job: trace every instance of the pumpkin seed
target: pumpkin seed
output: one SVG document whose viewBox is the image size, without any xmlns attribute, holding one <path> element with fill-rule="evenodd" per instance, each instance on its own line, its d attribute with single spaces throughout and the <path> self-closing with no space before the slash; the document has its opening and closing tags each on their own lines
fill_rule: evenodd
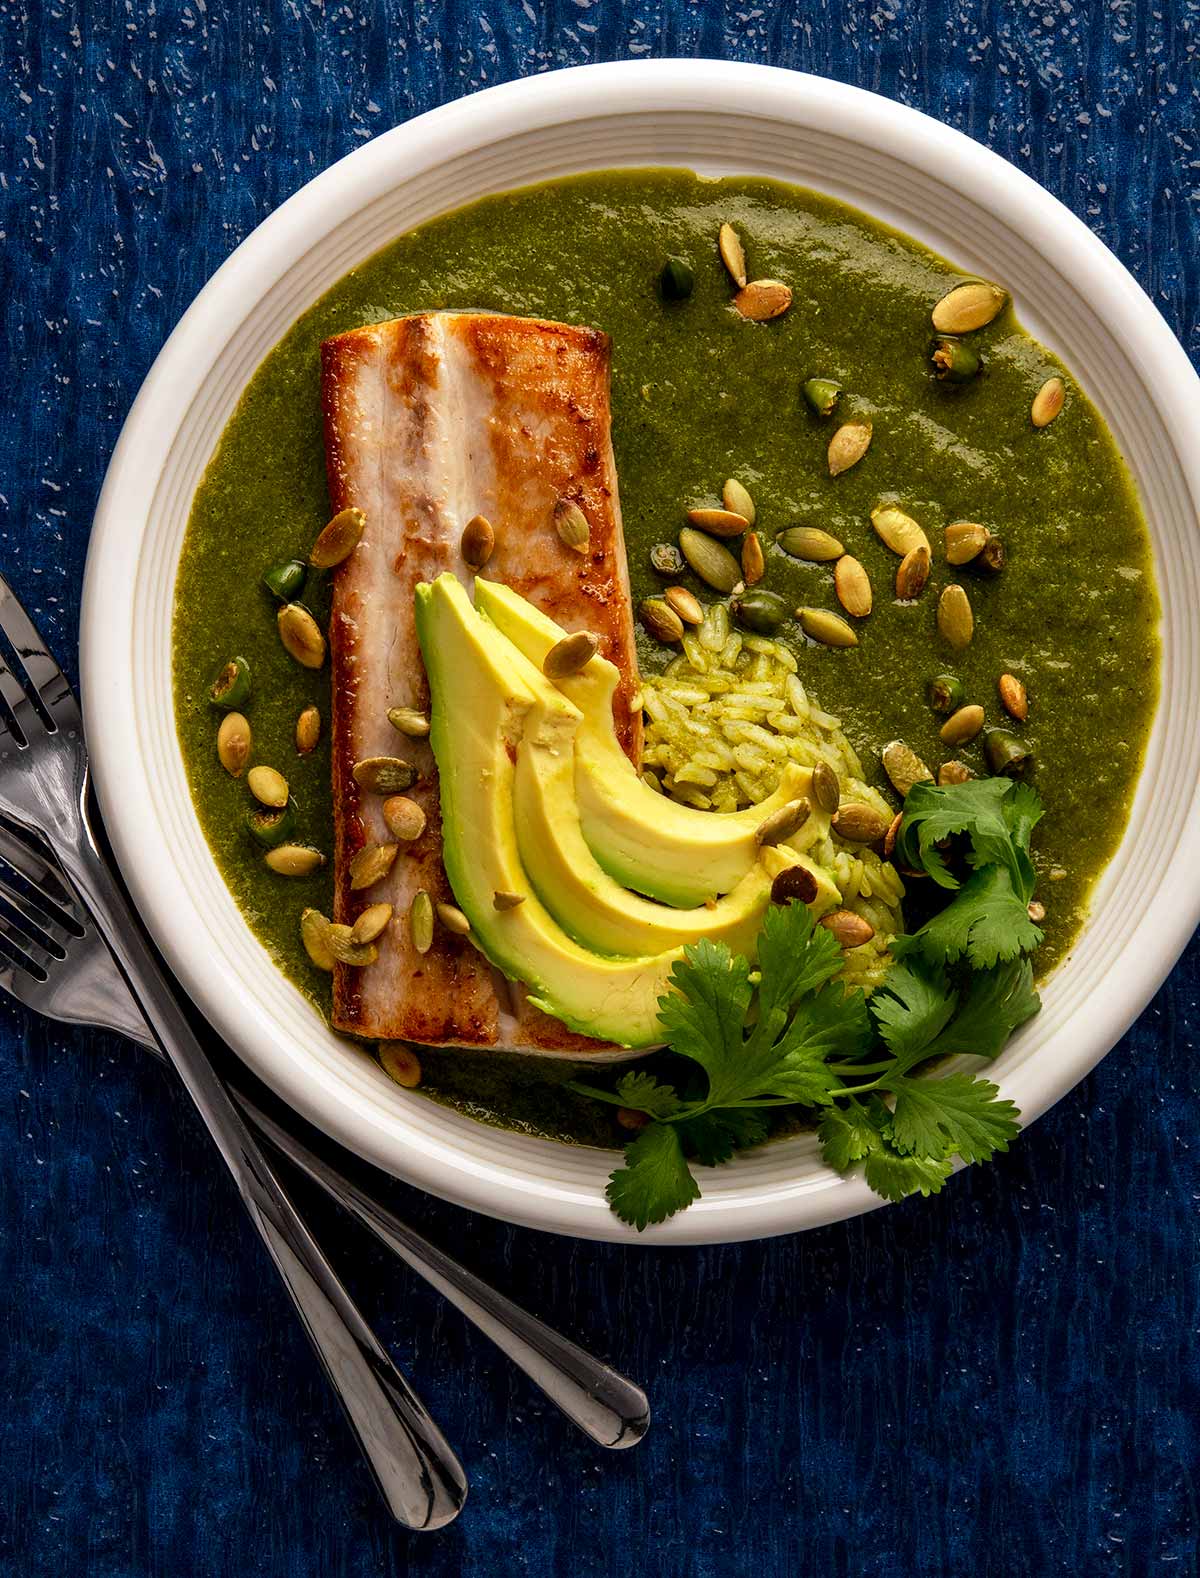
<svg viewBox="0 0 1200 1578">
<path fill-rule="evenodd" d="M 1006 552 L 1002 539 L 991 535 L 978 555 L 972 562 L 972 569 L 988 575 L 996 575 L 1003 569 L 1006 561 Z"/>
<path fill-rule="evenodd" d="M 916 782 L 932 782 L 934 776 L 928 767 L 907 744 L 895 739 L 884 747 L 881 756 L 885 771 L 896 792 L 904 798 Z"/>
<path fill-rule="evenodd" d="M 703 622 L 704 614 L 703 608 L 699 601 L 691 591 L 681 586 L 671 586 L 666 589 L 662 598 L 683 622 L 697 627 Z"/>
<path fill-rule="evenodd" d="M 297 719 L 294 736 L 296 750 L 302 755 L 310 754 L 316 747 L 320 738 L 322 721 L 319 709 L 311 704 L 302 710 Z"/>
<path fill-rule="evenodd" d="M 354 940 L 352 927 L 343 924 L 331 923 L 326 937 L 329 949 L 336 961 L 344 965 L 359 968 L 372 964 L 378 960 L 378 951 L 374 946 L 357 944 Z"/>
<path fill-rule="evenodd" d="M 836 476 L 851 468 L 862 459 L 870 445 L 873 429 L 869 422 L 852 422 L 843 424 L 833 434 L 828 445 L 827 456 L 828 469 L 831 476 Z"/>
<path fill-rule="evenodd" d="M 973 638 L 974 618 L 969 599 L 966 592 L 960 584 L 952 583 L 942 591 L 937 610 L 937 626 L 944 639 L 956 650 L 964 650 Z"/>
<path fill-rule="evenodd" d="M 673 607 L 664 599 L 646 599 L 639 605 L 639 615 L 642 625 L 654 639 L 664 644 L 674 644 L 682 640 L 685 625 Z"/>
<path fill-rule="evenodd" d="M 687 510 L 687 517 L 689 524 L 717 537 L 728 538 L 740 536 L 748 530 L 750 523 L 747 517 L 737 512 L 722 508 L 699 507 Z"/>
<path fill-rule="evenodd" d="M 783 904 L 794 901 L 809 905 L 816 898 L 818 889 L 816 877 L 806 866 L 798 864 L 786 867 L 775 876 L 771 885 L 770 895 L 772 903 Z"/>
<path fill-rule="evenodd" d="M 590 528 L 587 518 L 579 504 L 574 499 L 562 498 L 557 501 L 554 511 L 554 524 L 559 537 L 565 546 L 582 556 L 588 553 L 590 545 Z"/>
<path fill-rule="evenodd" d="M 832 829 L 845 840 L 856 843 L 869 844 L 881 840 L 886 834 L 891 818 L 883 815 L 872 807 L 862 802 L 848 802 L 842 804 L 831 822 Z"/>
<path fill-rule="evenodd" d="M 816 417 L 825 418 L 831 415 L 836 406 L 841 394 L 841 386 L 834 380 L 823 377 L 814 377 L 805 381 L 802 386 L 802 394 L 807 406 Z"/>
<path fill-rule="evenodd" d="M 496 890 L 493 895 L 493 907 L 498 911 L 505 912 L 516 908 L 525 902 L 525 895 L 507 890 Z"/>
<path fill-rule="evenodd" d="M 375 903 L 363 910 L 355 920 L 351 929 L 351 940 L 357 946 L 364 946 L 373 942 L 381 935 L 391 919 L 393 911 L 392 905 L 387 903 Z"/>
<path fill-rule="evenodd" d="M 599 640 L 592 632 L 578 631 L 560 639 L 547 653 L 543 661 L 542 668 L 544 675 L 553 681 L 568 677 L 582 670 L 595 655 L 599 647 Z"/>
<path fill-rule="evenodd" d="M 966 383 L 978 375 L 982 368 L 982 360 L 976 348 L 959 338 L 950 336 L 942 336 L 934 341 L 930 348 L 931 369 L 938 380 L 952 385 Z"/>
<path fill-rule="evenodd" d="M 264 862 L 272 870 L 278 874 L 290 877 L 304 877 L 310 875 L 325 864 L 325 857 L 319 850 L 307 845 L 288 843 L 269 850 L 264 854 Z"/>
<path fill-rule="evenodd" d="M 349 863 L 350 886 L 352 891 L 363 890 L 382 880 L 389 873 L 397 855 L 398 846 L 394 843 L 367 845 L 355 853 Z"/>
<path fill-rule="evenodd" d="M 752 496 L 744 485 L 737 479 L 731 477 L 725 481 L 722 491 L 722 497 L 725 508 L 729 511 L 743 517 L 750 526 L 754 525 L 756 518 L 756 507 Z"/>
<path fill-rule="evenodd" d="M 998 681 L 999 697 L 1004 708 L 1015 720 L 1025 722 L 1028 716 L 1028 699 L 1025 685 L 1013 675 L 1005 673 L 1001 675 Z"/>
<path fill-rule="evenodd" d="M 777 280 L 763 279 L 753 281 L 742 287 L 734 298 L 733 306 L 747 320 L 758 322 L 771 320 L 785 313 L 792 305 L 793 293 L 789 286 Z"/>
<path fill-rule="evenodd" d="M 679 547 L 689 566 L 700 579 L 715 590 L 725 595 L 730 594 L 741 579 L 741 571 L 738 562 L 727 548 L 702 531 L 686 526 L 679 534 Z"/>
<path fill-rule="evenodd" d="M 677 577 L 682 574 L 685 567 L 684 559 L 678 548 L 670 544 L 656 544 L 650 551 L 651 568 L 657 573 L 665 577 Z"/>
<path fill-rule="evenodd" d="M 315 568 L 330 569 L 342 563 L 357 547 L 362 537 L 365 526 L 365 516 L 359 508 L 349 508 L 341 511 L 332 518 L 319 534 L 310 552 L 309 563 Z"/>
<path fill-rule="evenodd" d="M 780 533 L 776 540 L 778 545 L 791 556 L 806 562 L 822 563 L 837 560 L 845 553 L 844 545 L 829 533 L 818 528 L 798 526 L 789 528 Z"/>
<path fill-rule="evenodd" d="M 832 817 L 838 810 L 840 799 L 840 787 L 837 775 L 829 764 L 822 760 L 813 768 L 810 789 L 811 796 L 819 810 Z"/>
<path fill-rule="evenodd" d="M 388 720 L 399 732 L 410 738 L 426 738 L 430 731 L 430 720 L 427 714 L 411 707 L 395 707 L 388 710 Z"/>
<path fill-rule="evenodd" d="M 962 283 L 954 287 L 938 301 L 931 313 L 933 327 L 938 333 L 955 335 L 966 333 L 984 327 L 996 318 L 1007 301 L 1007 292 L 991 282 L 976 280 Z"/>
<path fill-rule="evenodd" d="M 421 1084 L 422 1070 L 419 1059 L 413 1050 L 404 1043 L 392 1041 L 379 1043 L 378 1053 L 380 1064 L 387 1076 L 403 1088 L 416 1088 Z"/>
<path fill-rule="evenodd" d="M 311 961 L 317 968 L 327 972 L 333 971 L 335 959 L 329 945 L 330 922 L 322 913 L 313 908 L 305 908 L 301 914 L 300 923 L 301 939 L 306 952 Z"/>
<path fill-rule="evenodd" d="M 410 906 L 409 915 L 410 936 L 414 949 L 422 955 L 429 951 L 433 940 L 434 916 L 432 900 L 426 890 L 420 889 L 414 896 Z"/>
<path fill-rule="evenodd" d="M 973 777 L 970 771 L 963 763 L 956 761 L 950 761 L 940 765 L 937 776 L 937 782 L 939 786 L 946 786 L 960 784 L 968 781 Z"/>
<path fill-rule="evenodd" d="M 290 799 L 281 807 L 260 807 L 247 813 L 245 819 L 246 830 L 254 840 L 264 848 L 272 848 L 289 840 L 294 833 L 296 809 L 294 800 Z"/>
<path fill-rule="evenodd" d="M 990 538 L 991 534 L 987 527 L 975 522 L 961 521 L 952 523 L 945 528 L 944 537 L 945 556 L 948 563 L 957 566 L 967 563 L 976 558 Z"/>
<path fill-rule="evenodd" d="M 1036 925 L 1040 924 L 1045 919 L 1046 911 L 1044 904 L 1036 900 L 1030 902 L 1027 908 L 1027 912 L 1031 921 Z"/>
<path fill-rule="evenodd" d="M 756 831 L 755 838 L 759 847 L 771 847 L 788 839 L 804 825 L 812 812 L 808 799 L 801 797 L 788 802 L 764 819 Z"/>
<path fill-rule="evenodd" d="M 381 809 L 385 824 L 392 837 L 402 842 L 408 843 L 417 840 L 425 830 L 426 816 L 422 808 L 411 799 L 397 795 L 386 798 Z"/>
<path fill-rule="evenodd" d="M 495 544 L 495 533 L 490 521 L 482 515 L 476 515 L 470 519 L 463 530 L 460 542 L 460 551 L 464 560 L 471 569 L 478 571 L 486 566 L 492 555 Z"/>
<path fill-rule="evenodd" d="M 240 709 L 249 699 L 251 691 L 251 678 L 249 665 L 245 657 L 235 656 L 221 668 L 210 686 L 209 697 L 213 705 L 227 711 Z"/>
<path fill-rule="evenodd" d="M 835 592 L 845 611 L 856 618 L 865 618 L 871 613 L 873 602 L 871 583 L 864 567 L 854 556 L 845 554 L 835 563 L 834 576 Z"/>
<path fill-rule="evenodd" d="M 741 553 L 741 565 L 743 578 L 747 586 L 752 586 L 761 581 L 765 573 L 765 558 L 760 538 L 756 532 L 751 531 L 744 537 Z"/>
<path fill-rule="evenodd" d="M 895 585 L 895 594 L 900 601 L 911 601 L 918 597 L 928 581 L 931 567 L 931 553 L 928 547 L 918 546 L 906 553 L 897 570 Z"/>
<path fill-rule="evenodd" d="M 244 771 L 251 751 L 252 737 L 250 724 L 244 715 L 239 712 L 227 712 L 223 718 L 217 732 L 217 753 L 220 764 L 232 776 L 238 779 Z"/>
<path fill-rule="evenodd" d="M 896 814 L 892 821 L 884 838 L 883 845 L 883 857 L 890 860 L 894 852 L 896 841 L 903 821 L 904 813 L 901 811 Z"/>
<path fill-rule="evenodd" d="M 882 504 L 872 511 L 870 518 L 875 531 L 886 547 L 902 558 L 916 548 L 921 547 L 932 553 L 928 537 L 917 521 L 896 506 Z"/>
<path fill-rule="evenodd" d="M 468 935 L 471 930 L 470 922 L 462 910 L 451 904 L 444 902 L 440 902 L 435 905 L 437 917 L 449 932 L 455 935 L 462 936 Z"/>
<path fill-rule="evenodd" d="M 735 285 L 741 289 L 747 285 L 746 261 L 745 250 L 737 231 L 732 224 L 726 222 L 721 225 L 718 235 L 718 248 L 721 259 Z"/>
<path fill-rule="evenodd" d="M 971 704 L 959 708 L 946 720 L 940 731 L 940 737 L 943 743 L 954 748 L 969 742 L 977 736 L 983 727 L 985 714 L 983 707 L 977 704 Z"/>
<path fill-rule="evenodd" d="M 804 633 L 812 639 L 828 646 L 839 648 L 858 646 L 858 638 L 852 627 L 840 616 L 830 611 L 817 608 L 799 608 L 796 613 Z"/>
<path fill-rule="evenodd" d="M 1060 377 L 1051 377 L 1041 387 L 1032 401 L 1030 416 L 1034 427 L 1040 429 L 1049 425 L 1061 411 L 1065 400 L 1065 385 Z"/>
<path fill-rule="evenodd" d="M 277 627 L 280 639 L 286 651 L 300 665 L 310 669 L 318 669 L 324 664 L 326 652 L 326 640 L 311 613 L 299 603 L 290 603 L 281 608 L 277 616 Z"/>
<path fill-rule="evenodd" d="M 276 809 L 287 806 L 289 791 L 286 779 L 272 767 L 260 765 L 250 770 L 247 779 L 247 784 L 252 794 L 261 804 Z"/>
<path fill-rule="evenodd" d="M 875 935 L 874 929 L 866 919 L 850 910 L 840 909 L 827 914 L 821 918 L 819 924 L 832 933 L 840 946 L 845 950 L 857 948 L 870 941 Z"/>
<path fill-rule="evenodd" d="M 400 794 L 414 784 L 418 776 L 416 768 L 400 758 L 391 756 L 378 756 L 363 759 L 355 763 L 352 769 L 352 776 L 359 787 L 371 793 L 390 795 Z"/>
</svg>

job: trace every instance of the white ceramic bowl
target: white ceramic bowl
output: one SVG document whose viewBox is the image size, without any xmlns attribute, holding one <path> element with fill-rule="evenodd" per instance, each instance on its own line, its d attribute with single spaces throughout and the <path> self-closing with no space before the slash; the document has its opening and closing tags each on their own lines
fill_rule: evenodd
<svg viewBox="0 0 1200 1578">
<path fill-rule="evenodd" d="M 704 1175 L 702 1201 L 640 1239 L 611 1216 L 602 1194 L 612 1156 L 487 1129 L 391 1084 L 367 1056 L 330 1034 L 249 933 L 211 859 L 191 804 L 172 714 L 170 641 L 173 585 L 192 496 L 244 385 L 297 316 L 350 268 L 412 226 L 483 195 L 592 168 L 657 165 L 781 178 L 844 198 L 1009 287 L 1029 328 L 1063 356 L 1098 405 L 1132 469 L 1149 518 L 1163 604 L 1163 694 L 1127 835 L 1096 891 L 1092 921 L 1045 991 L 1043 1011 L 1006 1047 L 994 1070 L 1029 1122 L 1072 1087 L 1118 1039 L 1159 986 L 1199 919 L 1200 627 L 1200 389 L 1188 360 L 1149 300 L 1106 248 L 1056 200 L 993 153 L 918 113 L 851 87 L 775 69 L 713 62 L 663 61 L 594 66 L 532 78 L 465 98 L 379 137 L 312 181 L 247 238 L 201 293 L 160 354 L 128 418 L 108 472 L 92 536 L 83 606 L 82 669 L 89 740 L 105 820 L 130 888 L 168 961 L 200 1008 L 261 1077 L 313 1122 L 379 1166 L 454 1202 L 522 1224 L 588 1237 L 673 1244 L 742 1239 L 830 1223 L 881 1203 L 860 1178 L 843 1179 L 823 1166 L 812 1138 L 789 1140 Z"/>
</svg>

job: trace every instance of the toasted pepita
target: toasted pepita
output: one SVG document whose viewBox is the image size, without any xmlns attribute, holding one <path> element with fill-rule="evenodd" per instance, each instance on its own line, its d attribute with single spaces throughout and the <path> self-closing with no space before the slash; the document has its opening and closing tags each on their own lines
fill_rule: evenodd
<svg viewBox="0 0 1200 1578">
<path fill-rule="evenodd" d="M 944 588 L 938 603 L 937 616 L 938 628 L 944 639 L 956 650 L 963 650 L 971 643 L 974 629 L 974 618 L 969 599 L 964 588 L 955 582 Z"/>
<path fill-rule="evenodd" d="M 803 632 L 812 639 L 829 646 L 841 648 L 852 647 L 858 645 L 858 638 L 852 627 L 840 616 L 828 610 L 804 607 L 796 610 Z"/>
<path fill-rule="evenodd" d="M 679 546 L 685 560 L 696 575 L 708 585 L 724 595 L 730 595 L 742 577 L 739 563 L 725 546 L 703 531 L 690 527 L 684 527 L 679 534 Z"/>
<path fill-rule="evenodd" d="M 316 747 L 320 739 L 322 723 L 320 711 L 315 705 L 310 704 L 303 709 L 297 719 L 294 734 L 295 747 L 299 754 L 304 755 L 310 754 Z"/>
<path fill-rule="evenodd" d="M 881 505 L 871 511 L 870 517 L 874 530 L 886 547 L 902 558 L 916 548 L 921 547 L 932 553 L 928 537 L 917 521 L 905 512 L 894 505 Z"/>
<path fill-rule="evenodd" d="M 306 952 L 311 961 L 317 968 L 327 972 L 332 971 L 335 961 L 329 942 L 330 922 L 322 913 L 313 908 L 305 908 L 301 914 L 300 923 L 301 939 Z"/>
<path fill-rule="evenodd" d="M 639 618 L 646 631 L 656 640 L 663 644 L 674 644 L 681 641 L 684 633 L 684 623 L 673 607 L 664 599 L 645 599 L 639 606 Z"/>
<path fill-rule="evenodd" d="M 971 772 L 963 763 L 956 761 L 950 761 L 941 765 L 938 770 L 937 781 L 939 786 L 955 785 L 969 781 L 972 776 Z"/>
<path fill-rule="evenodd" d="M 277 616 L 277 627 L 280 639 L 286 651 L 300 665 L 310 669 L 318 669 L 324 664 L 326 652 L 326 639 L 310 612 L 300 604 L 292 603 L 281 607 Z"/>
<path fill-rule="evenodd" d="M 883 858 L 890 860 L 893 855 L 897 838 L 903 821 L 904 812 L 898 812 L 893 819 L 884 838 L 883 845 Z"/>
<path fill-rule="evenodd" d="M 411 738 L 426 738 L 430 731 L 430 720 L 427 714 L 416 709 L 408 707 L 395 707 L 388 710 L 388 720 L 397 731 Z"/>
<path fill-rule="evenodd" d="M 1031 406 L 1031 420 L 1034 427 L 1039 429 L 1048 426 L 1062 410 L 1065 398 L 1065 386 L 1062 379 L 1056 376 L 1047 380 L 1037 392 Z"/>
<path fill-rule="evenodd" d="M 850 842 L 866 844 L 877 842 L 885 836 L 891 819 L 883 815 L 872 807 L 862 802 L 844 802 L 831 821 L 832 829 L 844 839 Z"/>
<path fill-rule="evenodd" d="M 931 568 L 931 550 L 925 546 L 917 546 L 906 553 L 897 569 L 895 584 L 895 593 L 898 600 L 909 601 L 917 598 L 927 583 Z"/>
<path fill-rule="evenodd" d="M 998 682 L 999 697 L 1004 708 L 1017 721 L 1025 722 L 1028 716 L 1028 698 L 1025 685 L 1013 675 L 1006 673 L 1000 676 Z"/>
<path fill-rule="evenodd" d="M 427 953 L 432 945 L 434 925 L 434 914 L 432 901 L 428 892 L 421 888 L 414 896 L 409 909 L 409 925 L 411 941 L 415 950 L 421 954 Z"/>
<path fill-rule="evenodd" d="M 312 846 L 289 843 L 267 850 L 264 856 L 264 862 L 270 869 L 278 874 L 290 877 L 302 877 L 309 876 L 325 864 L 325 856 Z"/>
<path fill-rule="evenodd" d="M 771 883 L 770 896 L 773 903 L 784 904 L 794 901 L 809 905 L 815 900 L 818 890 L 817 878 L 806 866 L 798 864 L 786 867 L 777 873 Z"/>
<path fill-rule="evenodd" d="M 828 532 L 814 527 L 797 526 L 785 529 L 776 539 L 778 545 L 791 556 L 804 561 L 818 563 L 831 562 L 840 558 L 846 552 L 843 544 Z"/>
<path fill-rule="evenodd" d="M 590 528 L 587 518 L 578 502 L 569 498 L 559 498 L 554 509 L 554 523 L 558 536 L 566 547 L 582 556 L 588 553 L 590 545 Z"/>
<path fill-rule="evenodd" d="M 460 551 L 464 560 L 471 569 L 478 571 L 486 566 L 492 555 L 495 545 L 495 532 L 489 520 L 484 515 L 476 515 L 469 520 L 463 530 L 460 542 Z"/>
<path fill-rule="evenodd" d="M 670 586 L 664 590 L 663 599 L 684 623 L 697 626 L 703 622 L 704 610 L 699 601 L 689 589 L 681 586 Z"/>
<path fill-rule="evenodd" d="M 351 928 L 351 940 L 357 946 L 364 946 L 375 941 L 384 931 L 391 919 L 393 911 L 392 905 L 388 903 L 377 903 L 370 905 L 359 914 Z"/>
<path fill-rule="evenodd" d="M 327 939 L 329 949 L 336 961 L 344 965 L 359 968 L 374 963 L 378 958 L 378 950 L 372 945 L 355 943 L 352 927 L 337 923 L 331 923 L 328 930 Z"/>
<path fill-rule="evenodd" d="M 765 558 L 760 538 L 756 532 L 750 530 L 744 538 L 741 553 L 741 564 L 743 580 L 747 586 L 752 586 L 761 581 L 765 573 Z"/>
<path fill-rule="evenodd" d="M 593 633 L 586 631 L 577 631 L 561 639 L 547 652 L 542 665 L 543 674 L 553 681 L 564 678 L 581 671 L 595 655 L 599 647 L 599 640 Z"/>
<path fill-rule="evenodd" d="M 416 841 L 424 831 L 426 826 L 426 814 L 416 802 L 403 796 L 395 795 L 386 799 L 381 809 L 385 824 L 393 838 L 406 843 Z"/>
<path fill-rule="evenodd" d="M 740 536 L 748 530 L 750 522 L 747 517 L 737 512 L 722 508 L 706 507 L 698 507 L 687 510 L 687 517 L 689 524 L 713 536 L 727 538 Z"/>
<path fill-rule="evenodd" d="M 770 279 L 754 280 L 742 287 L 734 298 L 733 306 L 747 320 L 758 322 L 771 320 L 783 314 L 790 308 L 793 298 L 792 288 L 782 282 Z"/>
<path fill-rule="evenodd" d="M 437 917 L 444 927 L 454 935 L 463 936 L 468 935 L 471 930 L 470 922 L 461 909 L 454 905 L 446 902 L 438 902 L 435 907 Z"/>
<path fill-rule="evenodd" d="M 895 740 L 886 744 L 881 753 L 882 763 L 889 779 L 897 793 L 904 798 L 916 782 L 932 782 L 933 775 L 929 768 L 904 741 Z"/>
<path fill-rule="evenodd" d="M 746 258 L 743 244 L 737 231 L 732 224 L 726 222 L 721 225 L 718 235 L 718 246 L 720 257 L 735 285 L 740 289 L 747 285 Z"/>
<path fill-rule="evenodd" d="M 247 777 L 247 784 L 254 798 L 264 805 L 273 808 L 278 809 L 288 805 L 289 787 L 285 778 L 274 768 L 262 764 L 251 769 Z"/>
<path fill-rule="evenodd" d="M 388 1041 L 379 1043 L 378 1054 L 381 1067 L 391 1080 L 402 1087 L 410 1089 L 417 1088 L 421 1083 L 422 1069 L 419 1059 L 414 1051 L 403 1042 Z"/>
<path fill-rule="evenodd" d="M 867 572 L 859 560 L 848 554 L 843 554 L 836 562 L 834 572 L 835 592 L 844 610 L 855 618 L 865 618 L 871 613 L 873 604 L 872 588 Z"/>
<path fill-rule="evenodd" d="M 820 811 L 831 817 L 838 811 L 840 800 L 840 788 L 838 776 L 827 762 L 820 760 L 813 769 L 810 787 L 811 797 Z"/>
<path fill-rule="evenodd" d="M 506 890 L 496 890 L 493 895 L 493 907 L 498 911 L 508 911 L 516 908 L 525 902 L 526 895 Z"/>
<path fill-rule="evenodd" d="M 401 794 L 416 782 L 418 775 L 416 768 L 401 758 L 390 756 L 378 756 L 359 760 L 352 768 L 352 775 L 356 783 L 367 792 L 385 795 Z"/>
<path fill-rule="evenodd" d="M 764 819 L 757 829 L 755 835 L 756 843 L 763 848 L 771 847 L 785 841 L 801 828 L 811 815 L 811 804 L 806 798 L 801 797 L 786 803 Z"/>
<path fill-rule="evenodd" d="M 821 917 L 819 924 L 832 933 L 840 946 L 845 950 L 859 947 L 870 941 L 875 935 L 874 929 L 865 918 L 852 911 L 840 908 Z"/>
<path fill-rule="evenodd" d="M 354 854 L 349 863 L 350 886 L 352 891 L 359 891 L 368 888 L 384 878 L 389 873 L 397 855 L 398 847 L 395 843 L 366 845 Z"/>
<path fill-rule="evenodd" d="M 217 753 L 220 764 L 232 777 L 239 778 L 244 771 L 251 752 L 252 736 L 250 724 L 244 715 L 239 712 L 225 713 L 217 732 Z"/>
<path fill-rule="evenodd" d="M 950 524 L 945 528 L 944 537 L 945 556 L 948 563 L 955 567 L 968 563 L 977 557 L 991 536 L 989 529 L 982 524 L 966 521 L 958 521 Z"/>
<path fill-rule="evenodd" d="M 950 748 L 955 748 L 975 738 L 983 727 L 985 716 L 983 706 L 976 704 L 968 704 L 956 710 L 944 723 L 940 731 L 940 740 Z"/>
<path fill-rule="evenodd" d="M 722 499 L 726 509 L 743 517 L 752 527 L 756 519 L 756 507 L 752 496 L 746 487 L 737 479 L 731 477 L 725 481 L 722 491 Z"/>
<path fill-rule="evenodd" d="M 871 443 L 873 428 L 869 422 L 849 422 L 838 427 L 831 437 L 827 452 L 828 469 L 831 476 L 836 476 L 848 470 L 860 461 L 866 453 Z"/>
<path fill-rule="evenodd" d="M 359 508 L 349 508 L 341 511 L 332 518 L 319 534 L 309 555 L 309 563 L 315 568 L 330 569 L 343 562 L 356 548 L 362 537 L 365 526 L 365 516 Z"/>
<path fill-rule="evenodd" d="M 988 281 L 976 280 L 962 283 L 953 288 L 936 303 L 931 314 L 933 327 L 937 332 L 951 335 L 967 333 L 986 326 L 996 318 L 1007 302 L 1007 293 L 1000 287 Z"/>
</svg>

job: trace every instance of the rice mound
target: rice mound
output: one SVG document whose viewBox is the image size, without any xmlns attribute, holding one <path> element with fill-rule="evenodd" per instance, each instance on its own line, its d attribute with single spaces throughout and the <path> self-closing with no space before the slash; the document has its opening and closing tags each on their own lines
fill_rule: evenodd
<svg viewBox="0 0 1200 1578">
<path fill-rule="evenodd" d="M 642 699 L 646 716 L 644 774 L 647 784 L 685 804 L 727 813 L 763 801 L 777 786 L 784 765 L 790 761 L 809 768 L 824 760 L 838 776 L 842 799 L 866 803 L 891 819 L 894 808 L 862 779 L 862 766 L 838 719 L 815 706 L 799 678 L 796 657 L 781 643 L 732 629 L 725 605 L 709 605 L 702 624 L 683 636 L 683 651 L 660 676 L 643 676 Z M 843 907 L 863 917 L 875 930 L 872 940 L 846 953 L 841 979 L 869 991 L 881 983 L 891 962 L 890 943 L 902 930 L 903 884 L 895 867 L 875 853 L 817 825 L 802 830 L 793 843 L 828 871 L 840 893 Z"/>
</svg>

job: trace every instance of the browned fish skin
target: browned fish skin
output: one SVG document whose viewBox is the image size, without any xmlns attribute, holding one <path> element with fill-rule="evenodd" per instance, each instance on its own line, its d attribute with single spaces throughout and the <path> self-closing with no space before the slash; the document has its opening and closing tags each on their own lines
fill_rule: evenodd
<svg viewBox="0 0 1200 1578">
<path fill-rule="evenodd" d="M 484 573 L 511 586 L 569 630 L 591 629 L 624 677 L 614 704 L 614 724 L 630 758 L 640 759 L 641 717 L 627 705 L 637 685 L 632 613 L 610 432 L 610 342 L 600 331 L 501 315 L 434 313 L 394 320 L 336 336 L 321 347 L 328 485 L 334 509 L 359 506 L 368 520 L 360 547 L 336 572 L 331 627 L 336 920 L 350 922 L 368 902 L 392 902 L 397 918 L 380 941 L 380 960 L 362 971 L 339 966 L 334 977 L 334 1025 L 362 1037 L 475 1046 L 530 1047 L 548 1053 L 580 1055 L 605 1049 L 528 1006 L 522 989 L 504 982 L 469 941 L 437 928 L 434 945 L 424 956 L 411 948 L 405 919 L 413 895 L 424 886 L 436 901 L 453 899 L 443 870 L 436 766 L 427 742 L 399 736 L 386 719 L 389 706 L 428 707 L 428 691 L 413 620 L 413 588 L 449 569 L 469 586 L 473 577 L 460 552 L 461 530 L 476 513 L 493 522 L 497 545 Z M 411 793 L 429 818 L 421 838 L 405 848 L 388 878 L 364 893 L 350 894 L 347 866 L 363 843 L 387 840 L 379 798 L 360 791 L 350 772 L 355 761 L 369 755 L 403 755 L 421 774 Z M 583 556 L 562 544 L 553 525 L 554 506 L 562 496 L 576 500 L 589 520 L 590 546 Z"/>
</svg>

